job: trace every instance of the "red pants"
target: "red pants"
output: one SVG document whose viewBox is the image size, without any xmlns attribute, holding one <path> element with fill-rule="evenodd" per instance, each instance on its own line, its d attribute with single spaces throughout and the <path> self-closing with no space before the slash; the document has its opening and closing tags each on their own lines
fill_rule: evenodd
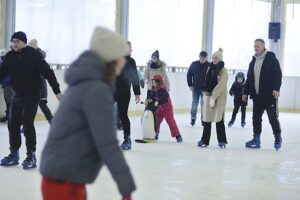
<svg viewBox="0 0 300 200">
<path fill-rule="evenodd" d="M 171 133 L 172 137 L 175 137 L 180 135 L 180 133 L 176 122 L 174 118 L 173 108 L 172 104 L 169 99 L 169 102 L 165 104 L 159 106 L 156 113 L 157 115 L 158 126 L 157 127 L 157 133 L 161 132 L 160 131 L 160 126 L 163 120 L 164 118 L 169 126 Z"/>
<path fill-rule="evenodd" d="M 86 185 L 82 184 L 73 183 L 65 181 L 61 181 L 53 179 L 47 177 L 43 177 L 42 182 L 42 192 L 43 200 L 86 200 L 86 191 L 85 186 Z"/>
</svg>

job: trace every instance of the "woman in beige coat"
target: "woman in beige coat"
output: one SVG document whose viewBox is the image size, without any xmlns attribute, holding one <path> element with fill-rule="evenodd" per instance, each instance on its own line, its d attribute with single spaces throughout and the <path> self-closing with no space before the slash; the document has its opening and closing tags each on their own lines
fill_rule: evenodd
<svg viewBox="0 0 300 200">
<path fill-rule="evenodd" d="M 151 92 L 152 88 L 152 78 L 156 75 L 158 74 L 162 76 L 164 84 L 167 90 L 170 91 L 170 85 L 168 77 L 166 71 L 166 64 L 162 61 L 159 58 L 159 51 L 157 50 L 152 54 L 151 59 L 147 64 L 146 71 L 145 69 L 144 79 L 147 85 L 148 92 L 147 93 L 147 99 L 151 98 L 150 97 Z"/>
<path fill-rule="evenodd" d="M 217 137 L 220 148 L 225 148 L 227 142 L 224 121 L 224 117 L 227 99 L 227 93 L 228 71 L 224 66 L 224 62 L 222 60 L 222 49 L 219 49 L 219 51 L 215 52 L 212 57 L 213 61 L 211 64 L 206 76 L 206 79 L 204 91 L 205 96 L 204 96 L 203 119 L 204 124 L 203 135 L 201 139 L 198 143 L 198 147 L 207 147 L 209 144 L 211 133 L 211 123 L 216 121 Z"/>
</svg>

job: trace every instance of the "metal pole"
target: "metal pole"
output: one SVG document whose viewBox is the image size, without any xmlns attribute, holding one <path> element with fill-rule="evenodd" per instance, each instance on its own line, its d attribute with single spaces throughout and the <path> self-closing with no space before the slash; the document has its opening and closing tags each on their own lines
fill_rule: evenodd
<svg viewBox="0 0 300 200">
<path fill-rule="evenodd" d="M 129 0 L 117 0 L 116 3 L 116 32 L 118 32 L 123 35 L 126 39 L 128 39 L 128 35 L 129 17 Z"/>
<path fill-rule="evenodd" d="M 280 22 L 281 24 L 281 39 L 277 40 L 279 41 L 271 40 L 270 41 L 270 50 L 274 52 L 279 61 L 282 67 L 283 54 L 282 56 L 282 46 L 284 39 L 284 29 L 283 29 L 285 21 L 283 20 L 282 19 L 282 12 L 283 14 L 282 4 L 283 2 L 280 0 L 274 0 L 273 2 L 272 0 L 271 18 L 271 22 Z"/>
<path fill-rule="evenodd" d="M 203 26 L 202 45 L 202 49 L 206 51 L 207 51 L 209 60 L 211 58 L 213 50 L 213 34 L 214 18 L 214 14 L 215 0 L 204 0 L 204 4 L 203 21 Z"/>
<path fill-rule="evenodd" d="M 6 16 L 5 20 L 6 20 L 5 41 L 5 47 L 8 48 L 10 47 L 10 42 L 11 36 L 15 31 L 15 25 L 16 7 L 16 0 L 6 0 Z"/>
</svg>

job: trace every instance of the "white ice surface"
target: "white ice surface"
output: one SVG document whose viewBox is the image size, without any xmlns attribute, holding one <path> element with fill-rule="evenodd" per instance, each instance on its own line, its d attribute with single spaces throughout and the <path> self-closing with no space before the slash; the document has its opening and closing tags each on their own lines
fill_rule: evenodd
<svg viewBox="0 0 300 200">
<path fill-rule="evenodd" d="M 258 150 L 244 149 L 244 142 L 252 138 L 251 113 L 247 113 L 247 126 L 243 129 L 239 127 L 239 119 L 231 129 L 227 128 L 228 145 L 226 149 L 218 149 L 215 128 L 213 124 L 210 148 L 201 149 L 196 146 L 197 141 L 201 138 L 202 130 L 199 124 L 194 128 L 189 125 L 190 118 L 188 114 L 177 114 L 176 119 L 184 140 L 183 144 L 178 144 L 171 137 L 166 122 L 163 123 L 159 142 L 154 144 L 141 144 L 133 143 L 133 150 L 125 153 L 128 162 L 134 175 L 138 189 L 133 195 L 133 200 L 253 200 L 300 200 L 300 133 L 299 129 L 300 121 L 300 114 L 280 113 L 280 119 L 283 131 L 283 148 L 277 152 L 273 149 L 274 138 L 266 116 L 264 116 L 262 139 L 262 148 Z M 41 177 L 37 169 L 25 171 L 20 166 L 9 168 L 0 167 L 0 200 L 41 200 L 40 186 Z M 121 199 L 115 184 L 106 168 L 103 168 L 95 183 L 87 187 L 89 200 L 117 200 Z M 38 149 L 37 153 L 39 157 L 47 136 L 48 126 L 47 122 L 36 122 Z M 8 152 L 8 135 L 6 125 L 0 124 L 0 157 L 6 156 Z M 140 138 L 140 117 L 131 117 L 132 131 L 132 139 Z M 21 161 L 25 158 L 24 137 L 23 144 L 20 151 Z M 226 113 L 226 123 L 230 117 L 230 113 Z M 118 137 L 122 140 L 122 132 L 118 132 Z"/>
</svg>

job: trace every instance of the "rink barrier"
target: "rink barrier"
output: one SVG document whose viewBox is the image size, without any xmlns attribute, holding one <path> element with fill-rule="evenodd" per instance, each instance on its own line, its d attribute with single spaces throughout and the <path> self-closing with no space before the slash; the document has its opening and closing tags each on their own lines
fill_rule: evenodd
<svg viewBox="0 0 300 200">
<path fill-rule="evenodd" d="M 166 69 L 167 72 L 178 73 L 187 73 L 188 69 L 187 67 L 170 66 L 166 67 Z M 65 70 L 69 68 L 69 64 L 50 64 L 51 69 L 56 70 Z M 228 69 L 228 73 L 234 75 L 240 72 L 244 72 L 242 73 L 247 74 L 247 70 L 243 69 Z M 145 72 L 146 66 L 139 66 L 137 67 L 140 72 Z"/>
<path fill-rule="evenodd" d="M 282 113 L 300 113 L 300 109 L 279 109 L 279 112 Z M 190 112 L 190 109 L 175 109 L 174 112 L 176 114 L 186 114 Z M 129 111 L 128 114 L 130 116 L 142 116 L 144 111 Z M 36 115 L 35 121 L 46 121 L 45 115 L 40 113 Z M 227 107 L 226 112 L 232 113 L 233 109 L 234 108 L 228 108 Z M 252 109 L 251 108 L 247 108 L 247 112 L 250 113 L 252 113 Z M 55 113 L 52 114 L 55 115 Z M 199 111 L 200 113 L 200 110 Z"/>
</svg>

